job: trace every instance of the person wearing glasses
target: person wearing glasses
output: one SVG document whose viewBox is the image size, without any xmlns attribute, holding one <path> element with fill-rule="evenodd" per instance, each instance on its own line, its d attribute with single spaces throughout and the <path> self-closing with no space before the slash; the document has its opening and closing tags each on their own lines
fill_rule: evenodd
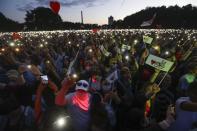
<svg viewBox="0 0 197 131">
<path fill-rule="evenodd" d="M 72 80 L 64 80 L 63 84 L 62 82 L 63 87 L 61 89 L 57 94 L 55 101 L 56 105 L 61 106 L 66 106 L 67 108 L 68 113 L 71 117 L 74 130 L 75 131 L 87 131 L 89 130 L 90 120 L 90 100 L 91 96 L 89 92 L 88 94 L 89 87 L 89 83 L 87 81 L 83 80 L 81 80 L 76 83 L 75 90 L 76 90 L 75 92 L 66 94 L 71 86 L 72 88 L 74 84 L 74 81 Z"/>
</svg>

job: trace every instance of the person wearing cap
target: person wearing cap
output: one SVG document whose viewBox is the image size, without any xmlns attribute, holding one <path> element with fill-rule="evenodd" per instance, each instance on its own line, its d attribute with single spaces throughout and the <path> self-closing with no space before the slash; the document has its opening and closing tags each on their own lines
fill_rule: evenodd
<svg viewBox="0 0 197 131">
<path fill-rule="evenodd" d="M 67 110 L 69 115 L 71 116 L 73 125 L 74 125 L 74 131 L 88 131 L 89 129 L 90 115 L 89 110 L 90 112 L 90 100 L 91 96 L 88 92 L 89 87 L 89 83 L 87 81 L 83 80 L 81 80 L 76 83 L 75 90 L 77 90 L 73 93 L 70 93 L 65 96 L 66 93 L 68 92 L 69 88 L 73 86 L 74 84 L 73 80 L 64 80 L 62 84 L 62 88 L 61 89 L 57 94 L 55 101 L 56 105 L 61 106 L 67 106 Z"/>
</svg>

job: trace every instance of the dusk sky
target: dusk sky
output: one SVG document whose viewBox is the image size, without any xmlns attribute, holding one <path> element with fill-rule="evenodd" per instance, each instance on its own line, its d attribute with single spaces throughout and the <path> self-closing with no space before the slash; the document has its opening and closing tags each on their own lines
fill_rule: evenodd
<svg viewBox="0 0 197 131">
<path fill-rule="evenodd" d="M 59 14 L 62 18 L 65 21 L 80 22 L 80 11 L 82 10 L 84 14 L 84 23 L 90 23 L 107 24 L 108 18 L 111 14 L 113 16 L 115 20 L 119 19 L 123 19 L 126 16 L 130 15 L 147 7 L 158 6 L 166 5 L 164 6 L 177 5 L 182 6 L 187 4 L 191 4 L 195 6 L 197 6 L 197 0 L 58 0 L 61 4 L 61 8 Z M 1 12 L 7 17 L 16 21 L 20 22 L 24 22 L 26 11 L 40 6 L 49 7 L 49 1 L 51 0 L 0 0 L 0 12 Z"/>
</svg>

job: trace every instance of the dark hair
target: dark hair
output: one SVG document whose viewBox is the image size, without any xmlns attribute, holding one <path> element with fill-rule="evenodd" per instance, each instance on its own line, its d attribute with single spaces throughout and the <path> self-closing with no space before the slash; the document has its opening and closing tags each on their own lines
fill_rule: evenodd
<svg viewBox="0 0 197 131">
<path fill-rule="evenodd" d="M 102 96 L 98 93 L 94 93 L 92 97 L 91 112 L 91 125 L 97 128 L 104 130 L 104 129 L 108 128 L 109 122 L 107 110 L 105 109 L 105 105 L 101 102 L 102 100 Z"/>
<path fill-rule="evenodd" d="M 187 67 L 187 71 L 190 72 L 194 70 L 197 66 L 197 63 L 196 62 L 192 62 L 188 64 Z"/>
<path fill-rule="evenodd" d="M 136 108 L 132 108 L 128 113 L 127 117 L 126 120 L 127 118 L 126 124 L 127 130 L 128 128 L 132 130 L 132 129 L 137 130 L 141 129 L 143 127 L 142 124 L 144 120 L 144 111 L 142 109 Z"/>
<path fill-rule="evenodd" d="M 101 94 L 97 93 L 94 93 L 92 96 L 92 106 L 96 105 L 101 103 L 102 99 Z"/>
<path fill-rule="evenodd" d="M 31 59 L 32 64 L 36 65 L 36 66 L 40 64 L 41 62 L 39 56 L 38 56 L 35 54 L 30 57 Z"/>
</svg>

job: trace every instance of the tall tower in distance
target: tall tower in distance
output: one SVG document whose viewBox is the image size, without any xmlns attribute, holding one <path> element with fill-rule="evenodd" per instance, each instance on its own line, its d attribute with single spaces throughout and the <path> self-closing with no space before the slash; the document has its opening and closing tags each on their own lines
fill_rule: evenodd
<svg viewBox="0 0 197 131">
<path fill-rule="evenodd" d="M 81 11 L 81 23 L 84 24 L 83 19 L 83 11 Z"/>
<path fill-rule="evenodd" d="M 109 16 L 111 17 L 108 17 L 108 26 L 110 26 L 111 27 L 114 21 L 114 20 L 113 16 Z"/>
</svg>

